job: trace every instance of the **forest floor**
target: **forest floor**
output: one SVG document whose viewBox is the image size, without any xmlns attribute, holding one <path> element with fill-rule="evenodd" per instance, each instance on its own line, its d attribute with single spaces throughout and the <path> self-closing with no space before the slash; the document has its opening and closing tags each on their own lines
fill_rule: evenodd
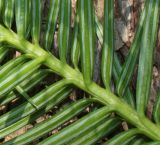
<svg viewBox="0 0 160 145">
<path fill-rule="evenodd" d="M 115 0 L 115 47 L 116 51 L 120 53 L 122 56 L 122 61 L 125 60 L 125 59 L 127 55 L 134 37 L 138 23 L 139 17 L 140 17 L 140 13 L 143 8 L 144 4 L 144 0 Z M 160 89 L 160 27 L 158 33 L 158 37 L 155 51 L 154 55 L 153 68 L 152 86 L 151 89 L 149 105 L 147 113 L 149 117 L 151 117 L 153 106 L 156 96 Z M 95 0 L 95 7 L 97 15 L 102 23 L 103 23 L 103 6 L 104 0 Z M 135 86 L 135 80 L 133 80 L 133 86 Z M 136 69 L 135 71 L 135 79 L 136 77 Z"/>
</svg>

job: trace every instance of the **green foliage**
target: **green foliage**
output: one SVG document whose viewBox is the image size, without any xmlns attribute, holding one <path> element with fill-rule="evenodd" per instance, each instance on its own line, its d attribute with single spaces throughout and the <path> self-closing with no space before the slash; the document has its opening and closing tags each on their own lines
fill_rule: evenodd
<svg viewBox="0 0 160 145">
<path fill-rule="evenodd" d="M 36 125 L 31 129 L 23 134 L 5 143 L 6 145 L 13 144 L 27 144 L 39 139 L 38 144 L 53 144 L 60 145 L 67 144 L 86 145 L 95 144 L 103 138 L 108 138 L 104 144 L 118 145 L 141 144 L 159 144 L 160 138 L 160 96 L 157 96 L 157 101 L 154 107 L 152 122 L 146 115 L 146 111 L 151 84 L 153 56 L 158 28 L 159 12 L 160 0 L 146 0 L 145 5 L 140 18 L 136 34 L 127 57 L 123 65 L 121 64 L 117 54 L 114 49 L 114 0 L 105 1 L 104 6 L 104 26 L 99 22 L 95 14 L 92 0 L 78 0 L 77 5 L 77 10 L 74 22 L 73 33 L 71 27 L 71 0 L 51 0 L 45 26 L 45 30 L 42 36 L 42 17 L 43 9 L 41 0 L 0 0 L 0 96 L 0 100 L 1 106 L 6 105 L 17 98 L 20 98 L 20 105 L 16 105 L 8 111 L 0 116 L 0 139 L 35 121 L 35 120 L 49 111 L 58 105 L 60 109 L 48 119 Z M 93 81 L 96 43 L 97 39 L 102 47 L 101 70 L 100 77 L 103 84 L 97 84 Z M 86 92 L 87 96 L 78 96 L 82 99 L 76 99 L 75 102 L 65 101 L 76 87 Z M 58 45 L 59 53 L 58 57 L 54 56 L 52 50 L 52 46 L 54 42 L 54 34 L 58 22 Z M 137 78 L 136 93 L 133 93 L 130 82 L 132 80 L 133 72 L 137 64 L 139 65 Z M 6 56 L 13 50 L 20 52 L 20 56 L 15 57 L 14 53 L 10 59 Z M 128 124 L 128 130 L 119 129 L 122 125 L 122 120 Z M 50 78 L 41 88 L 40 85 L 45 78 Z M 57 133 L 51 134 L 51 131 L 58 128 L 62 128 Z M 114 81 L 115 93 L 111 89 L 112 81 Z M 64 124 L 74 118 L 77 118 L 66 126 Z M 59 76 L 57 81 L 52 79 L 55 74 Z M 87 107 L 92 108 L 89 112 L 84 111 Z M 37 86 L 39 91 L 34 91 Z M 61 102 L 66 107 L 62 107 Z"/>
</svg>

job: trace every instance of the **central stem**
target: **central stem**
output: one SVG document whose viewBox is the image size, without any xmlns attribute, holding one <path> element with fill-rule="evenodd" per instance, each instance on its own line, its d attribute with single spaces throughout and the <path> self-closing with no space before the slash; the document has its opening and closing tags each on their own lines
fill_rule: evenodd
<svg viewBox="0 0 160 145">
<path fill-rule="evenodd" d="M 125 102 L 116 96 L 109 90 L 104 89 L 99 86 L 93 82 L 88 86 L 86 86 L 85 82 L 81 73 L 76 70 L 72 68 L 68 65 L 63 63 L 48 52 L 47 52 L 38 46 L 34 45 L 23 39 L 21 39 L 13 32 L 9 31 L 2 26 L 0 24 L 0 28 L 1 34 L 7 34 L 3 36 L 0 36 L 0 42 L 5 41 L 18 49 L 23 52 L 29 54 L 34 57 L 32 58 L 43 57 L 45 58 L 44 64 L 47 66 L 56 73 L 61 76 L 67 79 L 68 81 L 76 86 L 81 89 L 87 92 L 91 95 L 95 97 L 95 99 L 96 99 L 109 107 L 112 107 L 115 111 L 118 114 L 127 121 L 135 126 L 145 135 L 154 140 L 160 140 L 160 128 L 151 122 L 150 120 L 143 116 L 141 116 L 130 106 Z M 7 39 L 8 37 L 12 39 Z"/>
</svg>

